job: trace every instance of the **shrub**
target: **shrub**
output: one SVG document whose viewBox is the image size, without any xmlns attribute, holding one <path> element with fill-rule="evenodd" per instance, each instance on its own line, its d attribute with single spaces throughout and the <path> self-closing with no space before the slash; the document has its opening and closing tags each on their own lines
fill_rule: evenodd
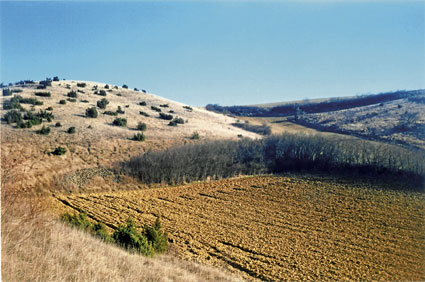
<svg viewBox="0 0 425 282">
<path fill-rule="evenodd" d="M 11 92 L 14 93 L 20 93 L 24 91 L 21 89 L 12 89 Z"/>
<path fill-rule="evenodd" d="M 77 92 L 80 93 L 84 94 L 85 92 L 81 90 L 78 89 Z"/>
<path fill-rule="evenodd" d="M 35 114 L 31 112 L 26 112 L 23 117 L 23 119 L 28 121 L 31 125 L 38 125 L 42 123 L 42 121 L 43 115 L 40 116 L 40 114 Z"/>
<path fill-rule="evenodd" d="M 69 127 L 67 131 L 67 133 L 72 134 L 74 134 L 76 132 L 76 128 L 74 127 Z"/>
<path fill-rule="evenodd" d="M 87 86 L 87 84 L 85 83 L 77 83 L 77 87 L 82 87 L 83 88 Z"/>
<path fill-rule="evenodd" d="M 45 127 L 43 124 L 43 127 L 39 130 L 36 131 L 37 134 L 46 135 L 48 135 L 50 133 L 50 129 L 49 127 Z"/>
<path fill-rule="evenodd" d="M 118 126 L 120 126 L 125 127 L 127 124 L 127 120 L 124 118 L 117 118 L 113 121 L 113 125 Z"/>
<path fill-rule="evenodd" d="M 15 109 L 19 109 L 20 106 L 19 99 L 20 96 L 15 96 L 9 100 L 4 102 L 3 107 L 3 109 L 8 110 Z"/>
<path fill-rule="evenodd" d="M 117 116 L 117 112 L 109 111 L 104 111 L 103 114 L 114 116 Z"/>
<path fill-rule="evenodd" d="M 46 111 L 53 111 L 53 109 L 50 105 L 47 109 L 46 107 Z"/>
<path fill-rule="evenodd" d="M 67 101 L 72 102 L 73 102 L 73 103 L 77 101 L 75 98 L 68 98 Z"/>
<path fill-rule="evenodd" d="M 97 94 L 101 96 L 106 96 L 107 94 L 105 90 L 98 90 L 100 91 L 96 91 L 95 94 Z"/>
<path fill-rule="evenodd" d="M 117 93 L 116 96 L 122 96 L 122 94 L 121 93 Z"/>
<path fill-rule="evenodd" d="M 168 114 L 169 113 L 175 113 L 175 111 L 173 110 L 169 110 Z"/>
<path fill-rule="evenodd" d="M 62 126 L 60 122 L 57 122 L 55 125 L 55 127 L 61 127 Z"/>
<path fill-rule="evenodd" d="M 35 88 L 38 89 L 46 89 L 46 86 L 44 85 L 39 85 Z"/>
<path fill-rule="evenodd" d="M 73 98 L 77 98 L 78 94 L 77 96 L 77 92 L 72 90 L 73 91 L 68 92 L 67 95 L 68 97 Z"/>
<path fill-rule="evenodd" d="M 63 155 L 67 152 L 66 148 L 62 147 L 56 147 L 54 151 L 51 153 L 54 155 Z"/>
<path fill-rule="evenodd" d="M 93 91 L 98 89 L 98 85 L 96 85 L 92 87 L 92 89 Z"/>
<path fill-rule="evenodd" d="M 30 121 L 24 122 L 23 121 L 19 121 L 17 124 L 17 128 L 32 128 L 32 123 Z"/>
<path fill-rule="evenodd" d="M 22 116 L 20 112 L 16 110 L 9 110 L 4 116 L 4 120 L 9 124 L 13 123 L 17 123 L 21 121 L 22 121 Z"/>
<path fill-rule="evenodd" d="M 92 118 L 96 118 L 98 117 L 98 113 L 96 107 L 91 107 L 87 109 L 86 110 L 86 116 Z"/>
<path fill-rule="evenodd" d="M 149 117 L 149 114 L 145 113 L 147 112 L 141 111 L 140 110 L 139 114 L 145 116 L 145 117 Z"/>
<path fill-rule="evenodd" d="M 51 97 L 51 93 L 49 92 L 35 92 L 35 95 L 41 97 Z"/>
<path fill-rule="evenodd" d="M 53 85 L 52 84 L 52 80 L 48 78 L 45 79 L 47 80 L 41 81 L 40 80 L 39 85 L 41 85 L 45 87 Z"/>
<path fill-rule="evenodd" d="M 59 81 L 59 80 L 58 76 L 54 76 L 56 77 L 53 77 L 53 81 Z"/>
<path fill-rule="evenodd" d="M 107 83 L 104 87 L 105 89 L 109 89 L 109 85 Z"/>
<path fill-rule="evenodd" d="M 128 87 L 125 83 L 122 87 L 123 88 L 128 89 Z"/>
<path fill-rule="evenodd" d="M 80 101 L 80 102 L 85 103 L 89 103 L 89 101 L 85 99 L 81 100 Z"/>
<path fill-rule="evenodd" d="M 148 104 L 144 101 L 143 101 L 139 103 L 139 105 L 144 106 L 145 106 Z"/>
<path fill-rule="evenodd" d="M 149 256 L 153 255 L 154 251 L 152 246 L 149 242 L 146 236 L 141 233 L 137 231 L 134 221 L 128 218 L 126 225 L 120 225 L 115 231 L 112 236 L 114 241 L 126 248 L 136 251 L 144 255 Z"/>
<path fill-rule="evenodd" d="M 142 89 L 142 92 L 145 93 L 146 93 L 146 90 Z"/>
<path fill-rule="evenodd" d="M 101 109 L 105 109 L 106 107 L 109 103 L 109 101 L 105 98 L 102 99 L 98 101 L 97 102 L 97 106 Z"/>
<path fill-rule="evenodd" d="M 168 126 L 177 126 L 178 124 L 174 121 L 170 121 L 168 124 Z"/>
<path fill-rule="evenodd" d="M 59 101 L 59 104 L 66 104 L 66 100 L 63 100 L 63 99 Z"/>
<path fill-rule="evenodd" d="M 199 140 L 200 138 L 200 136 L 198 132 L 194 132 L 192 136 L 191 135 L 190 139 L 195 140 Z"/>
<path fill-rule="evenodd" d="M 151 106 L 151 109 L 157 112 L 161 112 L 161 109 L 157 107 L 153 106 Z"/>
<path fill-rule="evenodd" d="M 144 131 L 147 129 L 147 125 L 145 123 L 141 122 L 139 122 L 137 126 L 137 130 Z"/>
<path fill-rule="evenodd" d="M 161 119 L 168 120 L 172 120 L 173 118 L 173 116 L 168 114 L 160 113 L 159 114 L 159 118 Z"/>
<path fill-rule="evenodd" d="M 34 116 L 41 118 L 48 119 L 46 120 L 51 121 L 53 118 L 54 120 L 54 115 L 50 112 L 45 111 L 41 110 L 40 111 L 40 112 Z"/>
<path fill-rule="evenodd" d="M 167 104 L 161 104 L 160 107 L 169 107 L 169 105 Z"/>
<path fill-rule="evenodd" d="M 174 121 L 175 123 L 180 124 L 184 124 L 185 123 L 183 119 L 181 118 L 175 118 Z"/>
<path fill-rule="evenodd" d="M 123 114 L 126 112 L 122 110 L 120 106 L 118 106 L 118 108 L 116 112 L 119 114 Z"/>
<path fill-rule="evenodd" d="M 129 105 L 125 105 L 126 108 L 129 108 L 131 106 Z"/>
<path fill-rule="evenodd" d="M 3 96 L 8 96 L 12 95 L 12 91 L 8 88 L 3 88 L 2 93 Z"/>
<path fill-rule="evenodd" d="M 134 91 L 140 91 L 136 88 L 134 88 Z"/>
<path fill-rule="evenodd" d="M 66 214 L 61 215 L 61 220 L 76 228 L 84 230 L 89 232 L 93 235 L 102 239 L 108 242 L 112 242 L 114 241 L 110 235 L 108 233 L 104 224 L 102 223 L 94 223 L 94 224 L 88 219 L 87 215 L 83 213 L 75 214 L 75 213 L 72 215 L 68 213 L 64 213 Z"/>
<path fill-rule="evenodd" d="M 145 139 L 145 135 L 142 133 L 137 133 L 133 136 L 132 140 L 137 141 L 144 141 Z"/>
</svg>

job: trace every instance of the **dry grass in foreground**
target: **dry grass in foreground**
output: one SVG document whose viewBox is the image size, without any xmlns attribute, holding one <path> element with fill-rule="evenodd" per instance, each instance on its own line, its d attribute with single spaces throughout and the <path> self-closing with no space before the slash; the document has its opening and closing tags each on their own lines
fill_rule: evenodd
<svg viewBox="0 0 425 282">
<path fill-rule="evenodd" d="M 204 266 L 191 262 L 183 261 L 170 255 L 166 255 L 150 258 L 135 254 L 131 254 L 120 248 L 103 242 L 86 233 L 69 227 L 56 221 L 48 221 L 41 216 L 32 216 L 29 221 L 24 218 L 8 218 L 2 222 L 2 281 L 75 281 L 182 281 L 241 281 L 241 279 L 215 268 Z"/>
</svg>

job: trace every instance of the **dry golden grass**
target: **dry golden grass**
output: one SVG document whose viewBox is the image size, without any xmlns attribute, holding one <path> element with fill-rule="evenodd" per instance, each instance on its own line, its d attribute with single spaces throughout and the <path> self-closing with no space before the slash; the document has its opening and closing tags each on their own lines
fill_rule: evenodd
<svg viewBox="0 0 425 282">
<path fill-rule="evenodd" d="M 108 167 L 151 149 L 156 150 L 162 150 L 175 145 L 218 139 L 236 139 L 239 133 L 247 137 L 255 138 L 260 137 L 253 133 L 231 126 L 235 119 L 207 111 L 201 108 L 194 108 L 191 112 L 184 108 L 184 104 L 168 100 L 155 95 L 121 88 L 108 92 L 106 97 L 94 94 L 91 88 L 97 84 L 101 90 L 105 83 L 86 82 L 87 86 L 83 88 L 75 86 L 81 81 L 60 81 L 52 82 L 52 86 L 44 90 L 38 90 L 33 87 L 24 88 L 15 86 L 10 89 L 20 89 L 24 91 L 16 94 L 26 98 L 35 98 L 44 102 L 42 106 L 34 106 L 35 112 L 52 106 L 55 119 L 51 122 L 42 124 L 51 127 L 51 133 L 46 136 L 39 135 L 34 132 L 43 125 L 36 126 L 30 129 L 18 129 L 3 123 L 1 127 L 1 140 L 2 162 L 6 164 L 21 160 L 13 170 L 25 176 L 19 186 L 26 191 L 55 189 L 61 185 L 61 177 L 78 169 L 101 166 Z M 110 103 L 105 110 L 115 111 L 119 105 L 126 113 L 118 116 L 128 119 L 128 126 L 124 128 L 110 125 L 115 117 L 102 114 L 104 110 L 99 110 L 99 118 L 88 118 L 84 116 L 87 108 L 95 106 L 97 101 L 103 98 L 109 99 Z M 149 108 L 156 105 L 169 104 L 169 108 L 161 108 L 163 112 L 176 111 L 172 115 L 182 117 L 187 123 L 176 127 L 168 126 L 168 121 L 158 119 L 158 113 Z M 146 142 L 137 142 L 130 140 L 136 132 L 137 122 L 147 123 Z M 86 93 L 78 93 L 77 103 L 68 102 L 64 105 L 59 104 L 60 100 L 67 99 L 67 92 L 81 90 Z M 55 156 L 50 153 L 58 146 L 65 147 L 68 152 L 62 156 Z M 52 97 L 38 97 L 33 93 L 49 91 Z M 201 140 L 191 140 L 190 138 L 195 131 L 200 133 Z M 67 134 L 67 129 L 72 126 L 76 126 L 76 134 Z M 0 96 L 1 104 L 12 96 Z M 138 111 L 144 111 L 150 114 L 150 117 L 141 116 Z M 140 106 L 139 101 L 146 101 L 148 106 Z M 55 122 L 60 122 L 63 127 L 55 127 Z M 32 107 L 26 104 L 22 104 L 28 110 Z M 66 88 L 66 84 L 70 84 L 70 89 Z M 81 100 L 90 101 L 84 104 Z"/>
<path fill-rule="evenodd" d="M 161 216 L 163 226 L 173 241 L 172 245 L 181 257 L 216 266 L 221 266 L 240 273 L 245 279 L 274 281 L 291 280 L 338 281 L 393 280 L 425 280 L 425 274 L 425 195 L 418 193 L 390 190 L 401 183 L 380 184 L 366 179 L 327 178 L 308 176 L 275 177 L 264 176 L 225 180 L 174 187 L 125 192 L 58 195 L 56 203 L 60 211 L 76 209 L 86 212 L 90 217 L 112 226 L 122 223 L 129 217 L 135 218 L 139 225 L 153 222 L 156 216 Z"/>
</svg>

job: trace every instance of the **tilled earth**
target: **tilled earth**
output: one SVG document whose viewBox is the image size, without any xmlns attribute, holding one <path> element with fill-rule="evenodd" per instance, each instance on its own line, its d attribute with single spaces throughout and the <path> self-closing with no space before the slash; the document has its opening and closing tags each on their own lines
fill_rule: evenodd
<svg viewBox="0 0 425 282">
<path fill-rule="evenodd" d="M 265 280 L 270 281 L 293 280 L 347 281 L 351 280 L 425 280 L 425 195 L 420 193 L 391 190 L 398 187 L 381 187 L 372 189 L 371 183 L 365 180 L 308 176 L 259 176 L 191 184 L 180 186 L 131 191 L 83 194 L 56 195 L 56 202 L 62 211 L 73 209 L 87 213 L 94 220 L 103 222 L 112 228 L 132 217 L 139 226 L 153 222 L 156 216 L 160 216 L 164 228 L 168 232 L 172 247 L 181 257 L 227 268 L 240 274 L 248 280 Z"/>
</svg>

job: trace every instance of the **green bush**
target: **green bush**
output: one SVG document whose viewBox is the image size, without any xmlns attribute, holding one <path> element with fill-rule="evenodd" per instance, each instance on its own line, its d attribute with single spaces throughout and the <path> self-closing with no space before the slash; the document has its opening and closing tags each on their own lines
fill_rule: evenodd
<svg viewBox="0 0 425 282">
<path fill-rule="evenodd" d="M 43 113 L 36 114 L 32 113 L 34 112 L 28 111 L 24 114 L 23 119 L 28 121 L 31 125 L 31 126 L 36 125 L 38 125 L 42 123 Z M 47 116 L 51 118 L 49 115 Z M 53 115 L 52 116 L 53 118 Z"/>
<path fill-rule="evenodd" d="M 45 111 L 41 110 L 39 110 L 41 111 L 34 116 L 44 119 L 42 118 L 49 120 L 47 121 L 52 121 L 50 120 L 54 119 L 54 115 L 50 112 Z"/>
<path fill-rule="evenodd" d="M 77 83 L 77 87 L 82 87 L 83 88 L 87 86 L 87 84 L 85 83 Z"/>
<path fill-rule="evenodd" d="M 63 155 L 67 152 L 66 148 L 62 147 L 57 147 L 52 153 L 52 154 L 57 155 Z"/>
<path fill-rule="evenodd" d="M 175 118 L 174 121 L 175 123 L 180 124 L 184 124 L 185 123 L 183 119 L 181 118 Z"/>
<path fill-rule="evenodd" d="M 50 133 L 50 129 L 49 127 L 45 127 L 43 124 L 43 127 L 39 130 L 36 131 L 37 134 L 44 135 L 48 135 Z"/>
<path fill-rule="evenodd" d="M 167 233 L 163 232 L 159 217 L 157 217 L 155 222 L 153 226 L 150 227 L 146 225 L 144 227 L 144 235 L 147 237 L 148 241 L 152 243 L 153 250 L 157 253 L 162 253 L 168 250 L 168 237 Z"/>
<path fill-rule="evenodd" d="M 19 96 L 14 96 L 14 97 L 7 101 L 5 101 L 3 105 L 3 109 L 8 110 L 15 109 L 19 109 L 20 105 L 19 98 L 23 98 Z"/>
<path fill-rule="evenodd" d="M 67 96 L 71 98 L 77 98 L 78 94 L 77 96 L 77 92 L 72 90 L 73 91 L 68 92 Z"/>
<path fill-rule="evenodd" d="M 22 122 L 24 121 L 19 121 L 17 124 L 17 128 L 32 128 L 32 123 L 30 121 Z"/>
<path fill-rule="evenodd" d="M 161 119 L 168 120 L 172 120 L 173 118 L 173 116 L 168 114 L 160 113 L 159 114 L 159 118 Z"/>
<path fill-rule="evenodd" d="M 113 125 L 118 126 L 120 126 L 125 127 L 127 124 L 127 120 L 124 118 L 117 118 L 113 121 Z"/>
<path fill-rule="evenodd" d="M 182 107 L 190 112 L 194 111 L 193 110 L 193 108 L 189 106 L 184 106 Z"/>
<path fill-rule="evenodd" d="M 148 104 L 144 101 L 143 101 L 139 103 L 139 105 L 144 106 L 145 106 Z"/>
<path fill-rule="evenodd" d="M 47 110 L 45 111 L 53 111 L 53 107 L 49 107 L 45 109 Z"/>
<path fill-rule="evenodd" d="M 67 133 L 72 134 L 74 134 L 76 132 L 76 128 L 74 127 L 69 127 L 67 131 Z"/>
<path fill-rule="evenodd" d="M 56 77 L 53 77 L 53 81 L 59 81 L 59 77 L 58 76 L 54 76 Z"/>
<path fill-rule="evenodd" d="M 66 104 L 66 100 L 61 100 L 60 99 L 59 104 Z"/>
<path fill-rule="evenodd" d="M 137 126 L 137 130 L 144 131 L 147 129 L 147 125 L 145 123 L 141 122 L 139 122 Z"/>
<path fill-rule="evenodd" d="M 115 231 L 112 236 L 115 242 L 119 244 L 128 249 L 136 251 L 144 255 L 149 256 L 153 255 L 154 251 L 152 244 L 148 241 L 147 237 L 143 234 L 137 231 L 134 221 L 128 218 L 126 225 L 120 225 Z"/>
<path fill-rule="evenodd" d="M 91 108 L 86 109 L 86 116 L 92 118 L 96 118 L 98 117 L 98 113 L 96 108 L 95 107 L 91 107 Z"/>
<path fill-rule="evenodd" d="M 122 87 L 123 88 L 128 89 L 128 87 L 125 83 Z"/>
<path fill-rule="evenodd" d="M 77 101 L 75 98 L 68 98 L 67 101 L 72 102 L 73 102 L 73 103 Z"/>
<path fill-rule="evenodd" d="M 51 93 L 49 92 L 35 92 L 35 95 L 41 97 L 51 97 Z"/>
<path fill-rule="evenodd" d="M 157 107 L 153 106 L 151 106 L 151 109 L 157 112 L 161 112 L 161 109 Z"/>
<path fill-rule="evenodd" d="M 85 99 L 81 100 L 80 101 L 80 102 L 85 103 L 89 103 L 89 101 Z"/>
<path fill-rule="evenodd" d="M 12 95 L 12 91 L 8 88 L 3 88 L 2 93 L 3 96 L 8 96 Z"/>
<path fill-rule="evenodd" d="M 126 112 L 122 110 L 120 106 L 118 106 L 118 108 L 116 112 L 119 114 L 123 114 Z"/>
<path fill-rule="evenodd" d="M 168 126 L 177 126 L 178 124 L 174 121 L 170 121 L 168 124 Z"/>
<path fill-rule="evenodd" d="M 133 136 L 132 140 L 137 141 L 145 141 L 145 135 L 142 133 L 137 133 Z"/>
<path fill-rule="evenodd" d="M 100 90 L 96 93 L 94 93 L 99 95 L 102 96 L 106 96 L 107 94 L 105 90 Z"/>
<path fill-rule="evenodd" d="M 190 139 L 195 140 L 201 139 L 200 138 L 200 136 L 198 132 L 194 132 Z"/>
<path fill-rule="evenodd" d="M 109 89 L 109 85 L 107 83 L 104 87 L 105 89 Z"/>
<path fill-rule="evenodd" d="M 160 107 L 169 107 L 169 105 L 167 104 L 161 104 Z"/>
<path fill-rule="evenodd" d="M 57 122 L 55 125 L 55 127 L 61 127 L 62 126 L 60 122 Z"/>
<path fill-rule="evenodd" d="M 103 114 L 114 116 L 117 116 L 117 112 L 109 111 L 104 111 Z"/>
<path fill-rule="evenodd" d="M 145 113 L 147 112 L 141 111 L 140 110 L 139 114 L 145 116 L 145 117 L 149 117 L 149 114 Z"/>
<path fill-rule="evenodd" d="M 14 93 L 20 93 L 24 91 L 21 89 L 12 89 L 11 92 Z"/>
<path fill-rule="evenodd" d="M 109 103 L 109 101 L 105 98 L 100 99 L 102 100 L 97 101 L 97 106 L 101 109 L 105 109 L 106 107 Z"/>
<path fill-rule="evenodd" d="M 94 224 L 88 219 L 87 215 L 83 213 L 75 214 L 75 213 L 72 215 L 68 213 L 64 213 L 66 214 L 61 215 L 61 220 L 76 228 L 90 232 L 93 236 L 99 237 L 105 241 L 109 242 L 113 242 L 114 241 L 110 235 L 108 233 L 104 224 L 102 223 L 94 223 Z"/>
<path fill-rule="evenodd" d="M 21 121 L 22 121 L 22 116 L 20 112 L 16 110 L 9 110 L 4 116 L 4 120 L 9 124 L 13 123 L 17 123 Z"/>
</svg>

